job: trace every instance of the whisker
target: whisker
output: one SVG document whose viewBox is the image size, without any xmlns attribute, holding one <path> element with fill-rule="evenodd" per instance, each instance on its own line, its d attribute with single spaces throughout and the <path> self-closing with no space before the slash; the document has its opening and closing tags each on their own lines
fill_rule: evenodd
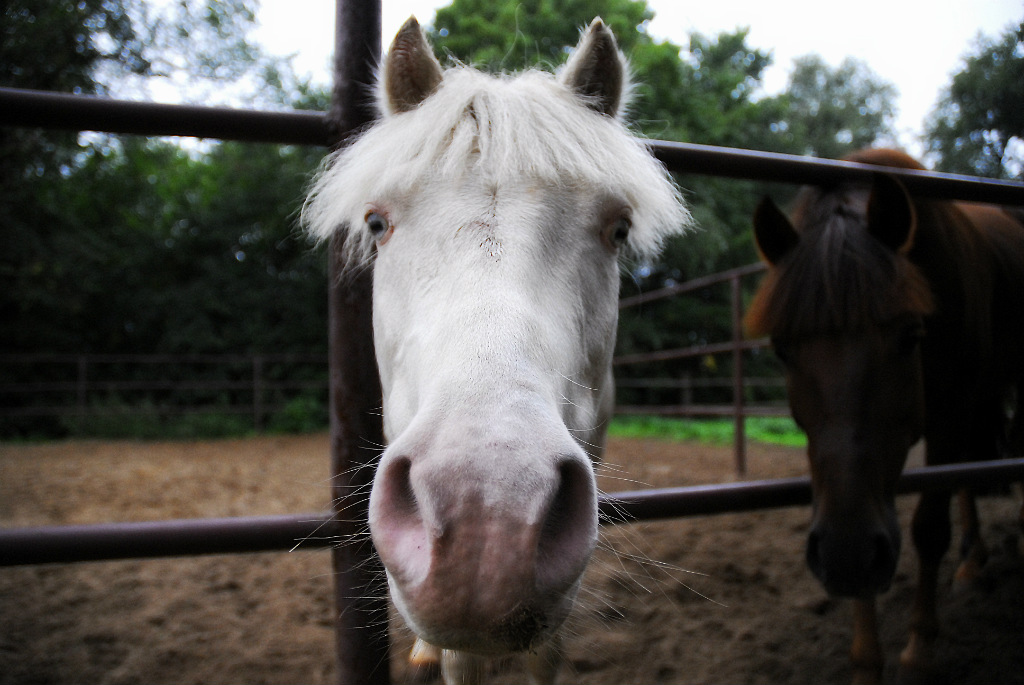
<svg viewBox="0 0 1024 685">
<path fill-rule="evenodd" d="M 583 384 L 578 382 L 566 375 L 559 373 L 560 377 L 578 387 L 582 388 L 591 392 L 596 392 L 596 389 Z"/>
</svg>

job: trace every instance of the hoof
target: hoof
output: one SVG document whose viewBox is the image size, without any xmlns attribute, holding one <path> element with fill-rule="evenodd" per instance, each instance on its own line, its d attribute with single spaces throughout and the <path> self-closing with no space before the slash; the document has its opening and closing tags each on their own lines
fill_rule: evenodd
<svg viewBox="0 0 1024 685">
<path fill-rule="evenodd" d="M 411 681 L 419 683 L 434 680 L 440 673 L 441 650 L 417 637 L 408 657 Z"/>
</svg>

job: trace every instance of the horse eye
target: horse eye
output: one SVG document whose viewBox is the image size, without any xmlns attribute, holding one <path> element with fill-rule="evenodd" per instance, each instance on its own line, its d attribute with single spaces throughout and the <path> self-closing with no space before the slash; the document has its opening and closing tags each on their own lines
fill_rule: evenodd
<svg viewBox="0 0 1024 685">
<path fill-rule="evenodd" d="M 372 211 L 366 214 L 365 219 L 366 226 L 375 239 L 379 241 L 383 241 L 387 239 L 389 232 L 393 229 L 386 215 Z"/>
<path fill-rule="evenodd" d="M 632 223 L 629 217 L 621 216 L 612 223 L 609 227 L 606 235 L 606 239 L 609 245 L 613 248 L 618 248 L 625 244 L 628 239 L 629 233 L 632 227 Z"/>
</svg>

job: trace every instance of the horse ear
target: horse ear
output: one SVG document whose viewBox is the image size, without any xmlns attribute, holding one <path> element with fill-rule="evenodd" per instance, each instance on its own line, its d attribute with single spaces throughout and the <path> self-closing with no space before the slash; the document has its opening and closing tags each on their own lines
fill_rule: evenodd
<svg viewBox="0 0 1024 685">
<path fill-rule="evenodd" d="M 875 238 L 894 251 L 905 252 L 912 246 L 916 223 L 914 206 L 909 195 L 900 181 L 892 175 L 883 173 L 874 173 L 871 190 L 867 206 L 867 216 L 868 230 Z"/>
<path fill-rule="evenodd" d="M 775 265 L 799 243 L 799 236 L 786 216 L 770 198 L 765 196 L 758 205 L 754 217 L 754 233 L 757 246 L 763 258 L 771 265 Z"/>
<path fill-rule="evenodd" d="M 393 114 L 412 110 L 436 90 L 442 79 L 443 74 L 441 66 L 434 56 L 431 48 L 420 26 L 415 17 L 410 17 L 396 34 L 385 59 L 381 77 L 382 89 L 382 104 L 386 112 Z"/>
<path fill-rule="evenodd" d="M 628 88 L 626 60 L 619 50 L 613 34 L 600 17 L 596 17 L 584 32 L 578 45 L 559 74 L 560 81 L 580 96 L 588 106 L 602 114 L 614 117 L 620 117 Z"/>
</svg>

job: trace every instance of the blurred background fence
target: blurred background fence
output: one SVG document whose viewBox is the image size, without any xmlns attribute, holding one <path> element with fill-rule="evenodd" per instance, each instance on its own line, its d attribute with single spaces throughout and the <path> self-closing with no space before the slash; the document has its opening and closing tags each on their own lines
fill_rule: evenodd
<svg viewBox="0 0 1024 685">
<path fill-rule="evenodd" d="M 135 437 L 167 435 L 169 424 L 175 423 L 182 438 L 267 430 L 300 431 L 327 426 L 327 359 L 321 354 L 263 354 L 241 355 L 207 354 L 68 354 L 40 353 L 0 355 L 0 434 L 62 434 Z"/>
</svg>

